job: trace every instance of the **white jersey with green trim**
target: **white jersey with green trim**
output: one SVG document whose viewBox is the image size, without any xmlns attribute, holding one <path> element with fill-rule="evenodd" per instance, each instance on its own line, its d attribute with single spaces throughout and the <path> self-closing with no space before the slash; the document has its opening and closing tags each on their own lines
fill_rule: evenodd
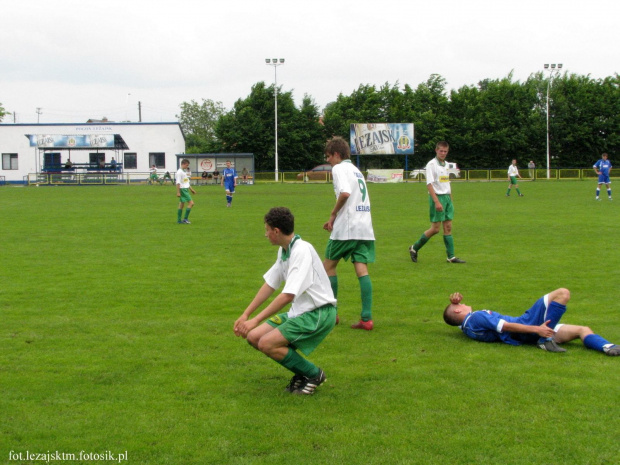
<svg viewBox="0 0 620 465">
<path fill-rule="evenodd" d="M 186 171 L 181 168 L 179 168 L 175 175 L 175 183 L 180 185 L 181 188 L 189 188 L 190 186 L 190 179 L 191 173 L 188 171 Z"/>
<path fill-rule="evenodd" d="M 336 198 L 342 193 L 348 193 L 349 197 L 344 205 L 337 214 L 330 237 L 333 240 L 375 240 L 371 216 L 371 208 L 368 190 L 364 177 L 357 167 L 353 165 L 349 158 L 332 167 L 333 184 Z"/>
<path fill-rule="evenodd" d="M 266 284 L 276 290 L 285 282 L 282 293 L 287 293 L 295 296 L 288 314 L 289 318 L 293 318 L 302 314 L 316 309 L 325 305 L 331 305 L 336 306 L 337 301 L 334 297 L 330 282 L 321 259 L 312 245 L 295 235 L 289 246 L 289 250 L 286 254 L 280 246 L 276 262 L 263 276 Z"/>
<path fill-rule="evenodd" d="M 426 166 L 426 184 L 432 184 L 435 194 L 441 195 L 444 194 L 451 194 L 451 187 L 447 164 L 444 160 L 443 165 L 435 158 L 434 158 L 428 162 Z"/>
<path fill-rule="evenodd" d="M 515 177 L 519 175 L 519 173 L 518 168 L 514 165 L 511 164 L 508 169 L 508 176 L 511 177 Z"/>
</svg>

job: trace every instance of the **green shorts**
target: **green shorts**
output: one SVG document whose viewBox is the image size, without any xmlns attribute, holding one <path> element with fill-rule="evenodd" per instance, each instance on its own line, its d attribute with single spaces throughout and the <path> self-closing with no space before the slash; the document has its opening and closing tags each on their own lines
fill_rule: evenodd
<svg viewBox="0 0 620 465">
<path fill-rule="evenodd" d="M 191 198 L 190 192 L 188 188 L 181 188 L 180 191 L 181 196 L 180 197 L 180 202 L 187 202 L 192 201 L 192 196 Z"/>
<path fill-rule="evenodd" d="M 339 260 L 343 258 L 346 262 L 350 257 L 352 263 L 375 263 L 375 240 L 335 240 L 329 239 L 326 250 L 325 257 L 330 260 Z"/>
<path fill-rule="evenodd" d="M 517 177 L 515 176 L 510 176 L 510 184 L 514 185 L 518 183 L 517 181 Z"/>
<path fill-rule="evenodd" d="M 454 214 L 454 209 L 452 201 L 450 194 L 441 194 L 436 196 L 443 207 L 443 211 L 440 212 L 436 211 L 434 202 L 431 196 L 429 194 L 430 218 L 431 223 L 433 223 L 453 220 Z"/>
<path fill-rule="evenodd" d="M 299 349 L 304 355 L 308 356 L 322 341 L 332 330 L 335 325 L 337 312 L 336 307 L 329 305 L 324 306 L 290 319 L 286 313 L 278 314 L 267 320 L 267 323 L 274 328 L 278 328 L 281 333 L 294 349 Z"/>
</svg>

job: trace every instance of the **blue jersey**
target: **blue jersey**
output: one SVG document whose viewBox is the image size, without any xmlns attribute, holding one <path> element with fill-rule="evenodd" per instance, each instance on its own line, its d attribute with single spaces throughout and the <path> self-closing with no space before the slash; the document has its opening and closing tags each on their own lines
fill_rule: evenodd
<svg viewBox="0 0 620 465">
<path fill-rule="evenodd" d="M 598 169 L 603 176 L 609 176 L 611 168 L 612 168 L 611 162 L 609 160 L 599 159 L 593 166 L 593 168 Z"/>
<path fill-rule="evenodd" d="M 234 186 L 235 181 L 233 180 L 238 177 L 236 170 L 233 168 L 225 168 L 222 173 L 223 178 L 225 187 L 226 186 Z"/>
<path fill-rule="evenodd" d="M 520 345 L 524 343 L 534 343 L 540 337 L 533 333 L 510 333 L 502 331 L 504 323 L 517 323 L 525 325 L 538 326 L 542 324 L 547 320 L 551 320 L 554 328 L 561 317 L 565 310 L 564 306 L 559 307 L 555 302 L 552 310 L 548 311 L 550 307 L 548 301 L 548 297 L 544 296 L 537 300 L 532 307 L 519 317 L 515 317 L 504 315 L 488 310 L 475 311 L 468 314 L 460 327 L 463 332 L 469 337 L 476 340 L 486 342 L 494 342 L 499 341 L 513 345 Z"/>
</svg>

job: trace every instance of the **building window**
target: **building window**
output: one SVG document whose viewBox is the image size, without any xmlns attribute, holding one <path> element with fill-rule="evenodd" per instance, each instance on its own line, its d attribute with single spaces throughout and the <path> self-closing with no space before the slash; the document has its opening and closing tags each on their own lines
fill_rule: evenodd
<svg viewBox="0 0 620 465">
<path fill-rule="evenodd" d="M 154 152 L 150 152 L 152 153 L 149 153 L 149 166 L 155 165 L 157 169 L 158 168 L 162 168 L 161 169 L 165 168 L 165 153 Z"/>
<path fill-rule="evenodd" d="M 137 169 L 137 154 L 135 153 L 125 153 L 124 156 L 124 168 L 127 169 Z"/>
<path fill-rule="evenodd" d="M 15 153 L 3 153 L 2 156 L 2 169 L 5 170 L 18 170 L 18 155 Z"/>
<path fill-rule="evenodd" d="M 89 153 L 89 161 L 91 165 L 97 165 L 105 163 L 105 153 Z"/>
</svg>

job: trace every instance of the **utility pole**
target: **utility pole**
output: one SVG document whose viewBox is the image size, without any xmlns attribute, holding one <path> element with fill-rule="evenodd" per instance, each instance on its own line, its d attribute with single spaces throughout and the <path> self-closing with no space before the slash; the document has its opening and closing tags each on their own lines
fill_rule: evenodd
<svg viewBox="0 0 620 465">
<path fill-rule="evenodd" d="M 141 107 L 141 103 L 139 100 L 138 104 L 139 118 L 139 122 L 142 122 Z"/>
<path fill-rule="evenodd" d="M 38 116 L 37 117 L 37 124 L 39 124 L 40 118 L 41 113 L 42 115 L 42 108 L 38 107 L 37 106 L 36 112 Z"/>
</svg>

